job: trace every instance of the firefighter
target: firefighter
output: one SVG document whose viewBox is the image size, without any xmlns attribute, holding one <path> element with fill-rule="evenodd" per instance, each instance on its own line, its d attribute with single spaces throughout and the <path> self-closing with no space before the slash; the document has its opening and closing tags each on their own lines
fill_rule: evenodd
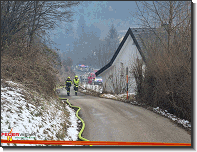
<svg viewBox="0 0 197 152">
<path fill-rule="evenodd" d="M 79 82 L 78 76 L 75 76 L 75 79 L 73 81 L 74 85 L 75 95 L 77 95 L 78 88 Z"/>
<path fill-rule="evenodd" d="M 68 97 L 70 94 L 70 88 L 72 84 L 72 82 L 69 76 L 66 81 L 66 87 Z"/>
</svg>

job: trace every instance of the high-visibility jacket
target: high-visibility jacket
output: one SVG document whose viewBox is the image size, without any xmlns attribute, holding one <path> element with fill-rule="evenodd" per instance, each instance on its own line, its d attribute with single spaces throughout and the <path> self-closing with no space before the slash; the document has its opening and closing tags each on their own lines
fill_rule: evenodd
<svg viewBox="0 0 197 152">
<path fill-rule="evenodd" d="M 67 79 L 66 84 L 67 87 L 70 87 L 72 85 L 72 81 Z"/>
<path fill-rule="evenodd" d="M 73 80 L 74 86 L 78 86 L 79 84 L 79 79 L 76 80 L 76 79 Z"/>
</svg>

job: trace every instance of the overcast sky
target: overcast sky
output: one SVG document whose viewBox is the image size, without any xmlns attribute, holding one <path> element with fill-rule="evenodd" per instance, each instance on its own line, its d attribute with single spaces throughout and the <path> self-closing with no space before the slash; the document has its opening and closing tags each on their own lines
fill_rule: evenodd
<svg viewBox="0 0 197 152">
<path fill-rule="evenodd" d="M 136 11 L 136 6 L 135 1 L 87 1 L 83 2 L 77 6 L 72 8 L 75 13 L 73 17 L 74 21 L 73 23 L 68 24 L 62 23 L 60 27 L 61 28 L 56 28 L 55 30 L 51 31 L 51 39 L 55 41 L 59 45 L 54 45 L 51 47 L 55 48 L 55 47 L 61 50 L 61 51 L 65 51 L 66 47 L 71 41 L 75 36 L 77 30 L 80 26 L 81 24 L 79 20 L 82 16 L 84 18 L 86 26 L 91 27 L 89 26 L 94 25 L 95 29 L 100 31 L 100 35 L 97 35 L 101 38 L 100 39 L 104 38 L 107 34 L 112 23 L 114 24 L 117 30 L 119 35 L 121 36 L 125 35 L 125 34 L 129 27 L 137 27 L 132 15 L 130 15 Z M 65 29 L 71 29 L 72 28 L 73 29 L 68 31 Z"/>
</svg>

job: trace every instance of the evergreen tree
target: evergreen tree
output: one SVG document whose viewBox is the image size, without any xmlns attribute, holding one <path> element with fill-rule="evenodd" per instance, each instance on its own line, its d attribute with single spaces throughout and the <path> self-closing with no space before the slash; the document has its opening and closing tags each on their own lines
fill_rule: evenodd
<svg viewBox="0 0 197 152">
<path fill-rule="evenodd" d="M 73 60 L 77 59 L 76 63 L 82 61 L 84 61 L 83 64 L 91 62 L 90 60 L 94 60 L 92 58 L 92 52 L 94 52 L 95 46 L 97 46 L 99 43 L 99 37 L 98 37 L 96 32 L 92 31 L 91 32 L 87 26 L 86 25 L 83 16 L 82 16 L 79 21 L 78 32 L 78 39 L 75 40 L 73 44 L 74 48 L 75 59 Z M 88 60 L 90 61 L 85 61 Z M 93 62 L 92 64 L 94 64 Z"/>
<path fill-rule="evenodd" d="M 108 59 L 107 62 L 109 62 L 113 56 L 119 44 L 119 38 L 118 38 L 119 36 L 116 29 L 112 23 L 112 25 L 110 29 L 106 38 L 105 39 L 105 43 L 106 49 L 107 53 L 106 51 L 107 59 Z"/>
</svg>

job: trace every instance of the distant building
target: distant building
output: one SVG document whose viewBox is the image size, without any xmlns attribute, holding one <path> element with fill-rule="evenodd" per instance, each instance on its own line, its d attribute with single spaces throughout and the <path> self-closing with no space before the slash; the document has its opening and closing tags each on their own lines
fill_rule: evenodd
<svg viewBox="0 0 197 152">
<path fill-rule="evenodd" d="M 136 85 L 135 80 L 131 72 L 131 68 L 136 62 L 137 59 L 141 60 L 144 64 L 144 66 L 147 59 L 148 59 L 147 54 L 142 44 L 141 38 L 145 38 L 150 39 L 150 35 L 154 35 L 152 33 L 153 31 L 147 28 L 129 28 L 112 58 L 110 62 L 95 73 L 97 77 L 98 76 L 101 76 L 103 80 L 103 84 L 105 92 L 118 93 L 126 93 L 126 69 L 128 66 L 129 72 L 128 71 L 129 81 L 129 93 L 134 93 Z"/>
</svg>

